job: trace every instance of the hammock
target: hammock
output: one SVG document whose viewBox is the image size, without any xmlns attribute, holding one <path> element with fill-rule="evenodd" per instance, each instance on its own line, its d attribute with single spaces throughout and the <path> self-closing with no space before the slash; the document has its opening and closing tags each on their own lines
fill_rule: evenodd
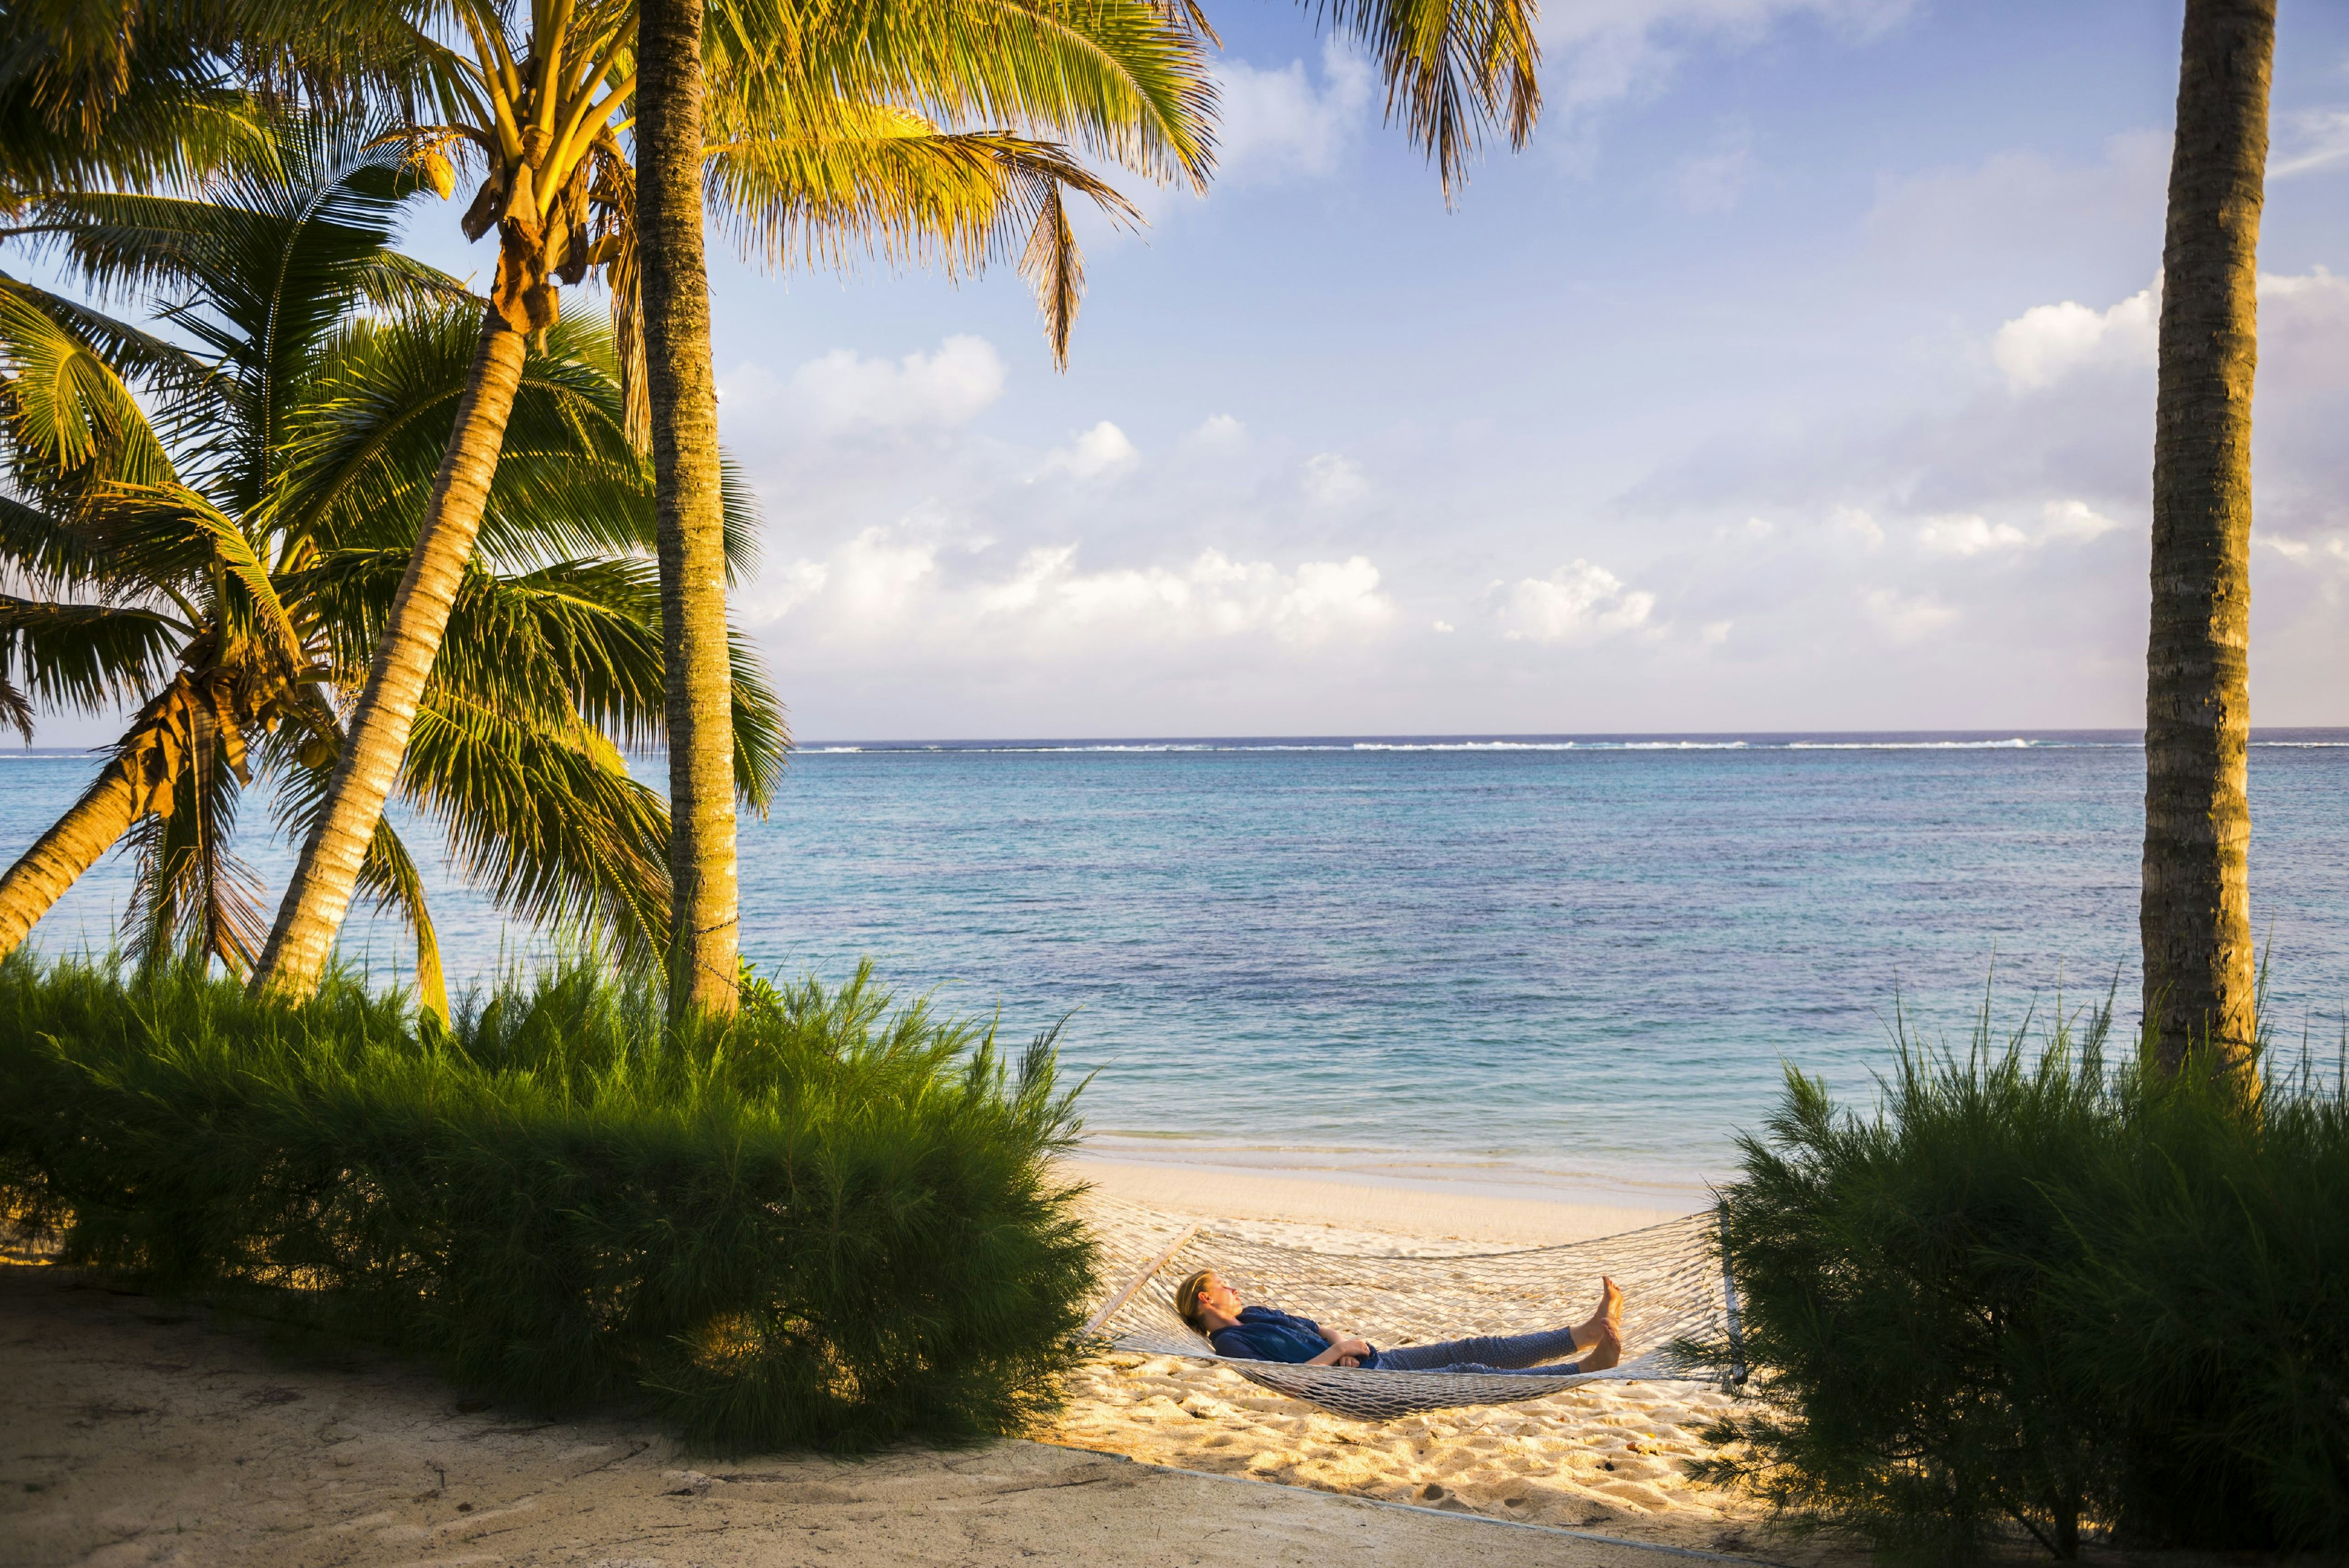
<svg viewBox="0 0 2349 1568">
<path fill-rule="evenodd" d="M 1718 1380 L 1726 1387 L 1744 1382 L 1733 1282 L 1719 1259 L 1716 1215 L 1703 1213 L 1606 1238 L 1514 1251 L 1449 1257 L 1371 1257 L 1328 1253 L 1241 1239 L 1193 1225 L 1155 1254 L 1112 1247 L 1107 1260 L 1127 1281 L 1087 1325 L 1117 1350 L 1215 1361 L 1258 1386 L 1348 1417 L 1372 1421 L 1447 1407 L 1522 1402 L 1593 1381 L 1670 1378 Z M 1185 1276 L 1209 1267 L 1245 1298 L 1339 1325 L 1381 1346 L 1551 1327 L 1587 1317 L 1596 1303 L 1601 1273 L 1612 1275 L 1625 1293 L 1623 1362 L 1606 1371 L 1556 1376 L 1502 1376 L 1289 1365 L 1222 1356 L 1175 1313 L 1172 1295 Z M 1730 1347 L 1728 1365 L 1703 1365 L 1679 1348 L 1690 1341 Z"/>
</svg>

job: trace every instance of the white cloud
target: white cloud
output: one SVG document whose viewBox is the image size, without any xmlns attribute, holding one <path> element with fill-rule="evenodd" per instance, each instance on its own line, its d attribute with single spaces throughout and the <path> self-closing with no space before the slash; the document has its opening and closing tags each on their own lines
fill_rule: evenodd
<svg viewBox="0 0 2349 1568">
<path fill-rule="evenodd" d="M 1301 59 L 1278 69 L 1259 69 L 1234 57 L 1217 66 L 1220 117 L 1216 153 L 1217 184 L 1271 182 L 1296 176 L 1325 176 L 1335 171 L 1345 146 L 1363 123 L 1373 77 L 1367 62 L 1333 39 L 1325 44 L 1321 85 L 1309 82 Z"/>
<path fill-rule="evenodd" d="M 1999 327 L 1991 341 L 1991 355 L 2014 392 L 2034 391 L 2052 387 L 2082 369 L 2147 369 L 2157 364 L 2161 292 L 2158 278 L 2153 285 L 2101 311 L 2075 301 L 2033 306 Z M 2298 377 L 2308 348 L 2315 344 L 2325 366 L 2338 365 L 2333 347 L 2349 328 L 2349 281 L 2320 265 L 2302 275 L 2261 274 L 2258 282 L 2262 355 L 2261 393 L 2264 400 L 2278 391 L 2278 374 Z"/>
<path fill-rule="evenodd" d="M 2043 507 L 2042 542 L 2056 540 L 2085 541 L 2096 538 L 2121 526 L 2118 522 L 2095 511 L 2082 500 L 2057 500 L 2045 503 Z"/>
<path fill-rule="evenodd" d="M 1992 341 L 1992 357 L 2015 391 L 2046 388 L 2081 368 L 2100 365 L 2135 367 L 2151 366 L 2155 361 L 2159 305 L 2158 282 L 2101 312 L 2074 301 L 2034 306 L 1999 327 Z"/>
<path fill-rule="evenodd" d="M 1917 544 L 1929 554 L 1967 556 L 2028 547 L 2033 542 L 2030 536 L 2010 524 L 1993 524 L 1979 514 L 1952 514 L 1926 519 L 1917 530 Z"/>
<path fill-rule="evenodd" d="M 1082 570 L 1076 544 L 1032 547 L 991 574 L 992 547 L 964 551 L 959 561 L 913 526 L 866 528 L 818 560 L 798 560 L 777 575 L 788 591 L 769 597 L 793 637 L 808 639 L 826 651 L 885 649 L 924 657 L 930 649 L 956 649 L 964 661 L 978 649 L 995 659 L 1056 659 L 1150 645 L 1193 644 L 1256 637 L 1295 648 L 1376 635 L 1392 624 L 1396 607 L 1380 589 L 1380 571 L 1365 557 L 1304 562 L 1288 569 L 1269 561 L 1236 560 L 1218 549 L 1205 549 L 1185 565 Z"/>
<path fill-rule="evenodd" d="M 1247 433 L 1244 423 L 1233 416 L 1218 413 L 1208 417 L 1185 438 L 1185 443 L 1206 448 L 1237 448 L 1247 443 Z"/>
<path fill-rule="evenodd" d="M 1742 128 L 1722 134 L 1709 151 L 1682 161 L 1674 174 L 1673 188 L 1680 205 L 1694 214 L 1723 213 L 1735 208 L 1742 198 L 1751 161 L 1752 137 L 1749 130 Z"/>
<path fill-rule="evenodd" d="M 2349 109 L 2328 109 L 2304 111 L 2293 116 L 2285 140 L 2292 144 L 2291 151 L 2271 160 L 2267 169 L 2267 179 L 2282 180 L 2349 162 Z"/>
<path fill-rule="evenodd" d="M 2266 546 L 2294 565 L 2315 565 L 2349 564 L 2349 537 L 2335 535 L 2321 540 L 2286 536 L 2267 531 L 2255 530 L 2251 537 L 2253 545 Z"/>
<path fill-rule="evenodd" d="M 1004 390 L 1008 372 L 1001 358 L 989 341 L 972 335 L 948 336 L 934 353 L 910 353 L 895 362 L 840 349 L 800 365 L 792 377 L 787 392 L 797 411 L 821 431 L 837 431 L 859 427 L 898 430 L 925 426 L 951 426 L 968 421 L 997 400 Z"/>
<path fill-rule="evenodd" d="M 1526 577 L 1506 588 L 1500 613 L 1507 639 L 1582 646 L 1647 624 L 1657 602 L 1653 593 L 1630 589 L 1609 570 L 1579 558 L 1543 578 Z"/>
<path fill-rule="evenodd" d="M 1371 494 L 1372 486 L 1357 463 L 1340 454 L 1324 452 L 1308 459 L 1301 484 L 1309 499 L 1319 506 L 1340 507 L 1361 500 Z"/>
<path fill-rule="evenodd" d="M 1914 643 L 1954 625 L 1961 618 L 1959 610 L 1927 595 L 1909 596 L 1890 588 L 1875 588 L 1865 593 L 1862 603 L 1870 621 L 1888 639 L 1900 644 Z"/>
<path fill-rule="evenodd" d="M 1139 452 L 1118 426 L 1107 420 L 1077 435 L 1070 443 L 1049 452 L 1039 471 L 1039 476 L 1061 472 L 1080 480 L 1100 479 L 1123 471 L 1138 461 Z"/>
<path fill-rule="evenodd" d="M 1832 529 L 1857 540 L 1864 550 L 1873 551 L 1882 545 L 1886 535 L 1881 526 L 1867 510 L 1847 506 L 1837 506 L 1829 514 L 1829 524 Z"/>
</svg>

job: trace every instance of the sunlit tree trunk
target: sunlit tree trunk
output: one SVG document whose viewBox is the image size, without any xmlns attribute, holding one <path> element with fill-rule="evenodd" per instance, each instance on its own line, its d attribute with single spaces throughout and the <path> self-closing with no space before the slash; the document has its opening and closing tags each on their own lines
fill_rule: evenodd
<svg viewBox="0 0 2349 1568">
<path fill-rule="evenodd" d="M 2256 251 L 2262 202 L 2276 0 L 2188 0 L 2165 246 L 2153 491 L 2150 631 L 2147 667 L 2146 830 L 2140 919 L 2146 1018 L 2173 1071 L 2190 1045 L 2207 1041 L 2227 1059 L 2244 1062 L 2255 1033 L 2255 965 L 2246 875 L 2250 822 L 2246 788 L 2251 409 L 2256 356 Z"/>
<path fill-rule="evenodd" d="M 418 708 L 478 534 L 523 368 L 527 338 L 494 307 L 485 312 L 481 337 L 413 555 L 403 576 L 328 786 L 328 805 L 309 834 L 251 984 L 254 992 L 297 1002 L 316 990 L 356 889 L 362 864 L 398 775 Z"/>
<path fill-rule="evenodd" d="M 636 149 L 640 289 L 657 490 L 671 812 L 672 939 L 668 968 L 672 1012 L 730 1015 L 738 1002 L 739 924 L 730 671 L 727 638 L 720 470 L 703 232 L 701 0 L 642 0 L 639 19 Z"/>
<path fill-rule="evenodd" d="M 109 760 L 96 780 L 57 823 L 0 877 L 0 958 L 15 950 L 59 897 L 126 834 L 140 815 L 138 793 L 119 760 Z"/>
</svg>

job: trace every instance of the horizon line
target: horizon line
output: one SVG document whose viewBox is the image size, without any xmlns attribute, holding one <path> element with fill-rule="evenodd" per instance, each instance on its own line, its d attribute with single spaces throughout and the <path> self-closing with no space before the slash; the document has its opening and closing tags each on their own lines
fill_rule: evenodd
<svg viewBox="0 0 2349 1568">
<path fill-rule="evenodd" d="M 1308 747 L 1318 749 L 1393 746 L 1538 745 L 1698 742 L 1967 742 L 1987 747 L 2038 740 L 2100 740 L 2108 744 L 2142 745 L 2142 727 L 2087 726 L 1951 728 L 1406 732 L 1268 732 L 1253 733 L 1000 734 L 936 737 L 847 737 L 793 740 L 792 752 L 931 749 L 1115 747 Z M 2292 737 L 2349 739 L 2349 724 L 2253 726 L 2251 742 Z M 111 749 L 102 743 L 85 747 L 29 745 L 0 751 L 0 757 L 89 757 Z M 629 756 L 664 756 L 665 745 L 626 749 Z"/>
</svg>

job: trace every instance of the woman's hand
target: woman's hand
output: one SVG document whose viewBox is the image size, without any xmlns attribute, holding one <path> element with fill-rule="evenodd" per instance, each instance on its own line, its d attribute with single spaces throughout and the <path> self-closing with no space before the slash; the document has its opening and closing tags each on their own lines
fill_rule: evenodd
<svg viewBox="0 0 2349 1568">
<path fill-rule="evenodd" d="M 1371 1347 L 1359 1337 L 1341 1334 L 1331 1335 L 1324 1331 L 1330 1341 L 1329 1347 L 1307 1364 L 1317 1366 L 1357 1366 L 1373 1354 Z"/>
</svg>

